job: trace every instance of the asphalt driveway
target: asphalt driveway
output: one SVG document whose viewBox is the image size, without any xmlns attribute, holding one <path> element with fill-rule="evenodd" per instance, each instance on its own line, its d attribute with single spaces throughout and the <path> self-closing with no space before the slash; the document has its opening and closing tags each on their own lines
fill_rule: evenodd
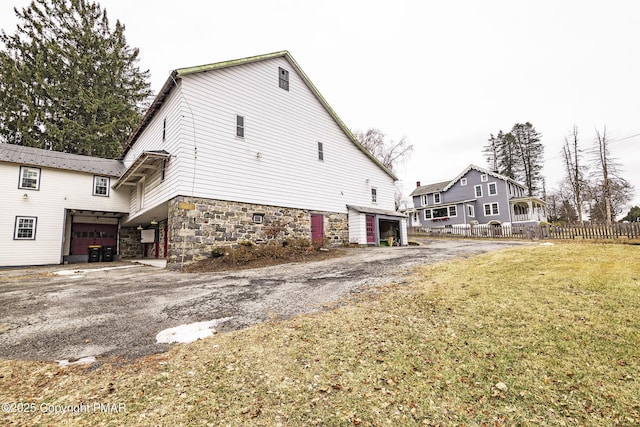
<svg viewBox="0 0 640 427">
<path fill-rule="evenodd" d="M 183 324 L 229 318 L 215 327 L 220 332 L 243 328 L 275 317 L 285 317 L 320 310 L 326 305 L 371 286 L 398 281 L 414 266 L 462 257 L 467 257 L 509 246 L 527 244 L 522 242 L 447 240 L 425 241 L 423 245 L 398 248 L 378 248 L 348 249 L 345 257 L 315 262 L 291 264 L 234 272 L 188 274 L 131 263 L 106 263 L 0 270 L 0 358 L 43 360 L 75 359 L 90 356 L 114 356 L 130 358 L 166 351 L 170 344 L 156 344 L 156 333 Z"/>
</svg>

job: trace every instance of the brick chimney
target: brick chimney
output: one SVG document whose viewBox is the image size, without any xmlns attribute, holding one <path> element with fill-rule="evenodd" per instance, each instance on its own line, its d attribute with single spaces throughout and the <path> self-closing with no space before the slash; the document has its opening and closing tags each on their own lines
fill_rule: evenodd
<svg viewBox="0 0 640 427">
<path fill-rule="evenodd" d="M 420 181 L 416 181 L 416 187 L 420 187 L 421 186 L 421 182 Z"/>
</svg>

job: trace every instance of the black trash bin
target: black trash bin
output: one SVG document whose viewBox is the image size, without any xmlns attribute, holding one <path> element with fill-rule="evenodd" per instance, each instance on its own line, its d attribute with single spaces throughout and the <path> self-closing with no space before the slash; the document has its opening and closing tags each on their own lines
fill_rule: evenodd
<svg viewBox="0 0 640 427">
<path fill-rule="evenodd" d="M 99 245 L 91 245 L 93 246 L 89 246 L 89 253 L 88 262 L 98 262 L 100 261 L 101 251 L 101 246 Z"/>
<path fill-rule="evenodd" d="M 114 258 L 115 248 L 111 246 L 106 246 L 102 248 L 102 261 L 105 262 L 110 262 L 114 260 Z"/>
</svg>

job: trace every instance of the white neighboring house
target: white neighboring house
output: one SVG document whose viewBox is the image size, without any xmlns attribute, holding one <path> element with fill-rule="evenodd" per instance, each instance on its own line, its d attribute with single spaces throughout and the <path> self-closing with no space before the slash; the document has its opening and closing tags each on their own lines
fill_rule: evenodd
<svg viewBox="0 0 640 427">
<path fill-rule="evenodd" d="M 59 264 L 65 261 L 87 261 L 89 245 L 113 246 L 117 249 L 120 220 L 129 210 L 129 191 L 114 191 L 111 187 L 125 169 L 120 161 L 57 152 L 8 144 L 0 143 L 0 193 L 2 197 L 2 208 L 0 212 L 0 224 L 2 247 L 0 251 L 0 266 Z"/>
<path fill-rule="evenodd" d="M 170 264 L 207 257 L 214 246 L 236 243 L 242 240 L 260 241 L 269 238 L 269 227 L 278 226 L 283 230 L 280 236 L 327 239 L 332 243 L 384 244 L 392 235 L 399 243 L 406 244 L 406 216 L 394 210 L 394 182 L 397 178 L 363 147 L 331 108 L 287 51 L 212 64 L 174 70 L 169 77 L 125 147 L 123 160 L 127 170 L 113 188 L 131 188 L 130 215 L 124 225 L 155 230 L 155 240 L 146 251 L 147 256 L 168 257 Z"/>
</svg>

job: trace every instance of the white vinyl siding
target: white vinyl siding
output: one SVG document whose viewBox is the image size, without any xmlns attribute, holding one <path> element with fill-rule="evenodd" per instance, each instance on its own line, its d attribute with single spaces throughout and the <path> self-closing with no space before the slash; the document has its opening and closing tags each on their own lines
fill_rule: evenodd
<svg viewBox="0 0 640 427">
<path fill-rule="evenodd" d="M 170 143 L 165 148 L 172 156 L 166 181 L 178 176 L 172 186 L 174 195 L 191 195 L 194 170 L 197 177 L 193 194 L 199 197 L 278 206 L 301 208 L 326 212 L 347 212 L 346 205 L 372 206 L 371 188 L 377 188 L 377 207 L 395 211 L 393 180 L 348 138 L 285 58 L 275 59 L 185 76 L 181 81 L 181 97 L 172 96 L 163 107 L 171 109 L 184 98 L 191 108 L 182 110 L 185 116 L 182 126 L 183 145 L 174 149 Z M 251 135 L 245 134 L 245 140 L 251 144 L 234 143 L 235 123 L 227 118 L 239 110 L 251 119 Z M 289 69 L 289 93 L 280 89 L 273 79 L 279 68 Z M 194 169 L 193 143 L 191 111 L 193 112 L 197 138 L 197 162 Z M 151 193 L 148 181 L 145 205 L 150 209 L 159 202 Z M 322 138 L 323 153 L 331 152 L 330 159 L 325 154 L 323 163 L 318 161 L 318 138 Z M 148 144 L 143 150 L 158 149 Z M 144 151 L 135 144 L 135 152 Z M 127 154 L 127 159 L 135 160 L 135 156 Z M 248 92 L 252 96 L 237 96 Z"/>
<path fill-rule="evenodd" d="M 41 167 L 40 191 L 26 191 L 17 187 L 16 178 L 20 172 L 20 165 L 0 162 L 0 193 L 3 197 L 0 213 L 0 236 L 4 236 L 2 253 L 0 255 L 0 266 L 13 266 L 43 264 L 59 264 L 62 260 L 63 253 L 69 240 L 69 236 L 65 237 L 65 233 L 70 233 L 70 228 L 66 226 L 65 211 L 114 212 L 125 213 L 129 211 L 129 188 L 125 187 L 117 191 L 110 189 L 110 197 L 93 197 L 94 174 L 77 172 Z M 16 235 L 16 217 L 37 218 L 35 225 L 35 239 L 13 239 Z"/>
<path fill-rule="evenodd" d="M 185 194 L 190 194 L 190 185 L 194 170 L 193 162 L 200 140 L 200 132 L 205 130 L 197 125 L 194 127 L 190 110 L 185 104 L 185 100 L 180 97 L 180 80 L 178 85 L 168 97 L 156 115 L 156 120 L 152 120 L 141 134 L 136 142 L 125 155 L 124 162 L 126 167 L 130 167 L 137 158 L 145 151 L 164 150 L 172 155 L 171 159 L 165 162 L 164 175 L 161 167 L 157 170 L 149 170 L 146 177 L 144 198 L 146 206 L 156 206 L 178 195 Z M 131 194 L 127 211 L 130 212 L 130 218 L 134 218 L 144 211 L 138 210 L 137 191 L 136 186 L 125 186 L 121 188 Z M 233 139 L 237 144 L 235 136 L 235 121 L 227 116 L 226 120 L 229 126 L 228 137 Z M 159 137 L 165 131 L 165 142 L 159 143 Z M 199 172 L 196 167 L 195 173 Z"/>
</svg>

